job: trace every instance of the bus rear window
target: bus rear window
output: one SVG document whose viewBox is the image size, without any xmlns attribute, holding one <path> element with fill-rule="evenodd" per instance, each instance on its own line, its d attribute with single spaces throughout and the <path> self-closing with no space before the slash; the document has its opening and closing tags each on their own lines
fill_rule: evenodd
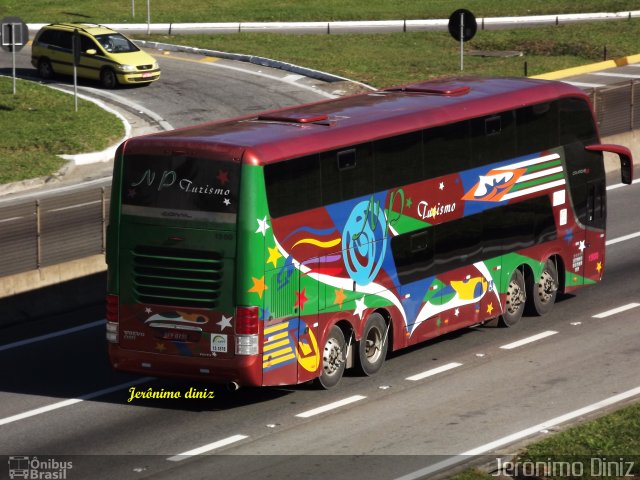
<svg viewBox="0 0 640 480">
<path fill-rule="evenodd" d="M 127 214 L 157 217 L 230 222 L 234 221 L 237 210 L 240 168 L 236 163 L 186 156 L 125 155 L 121 196 L 123 207 L 123 213 Z"/>
</svg>

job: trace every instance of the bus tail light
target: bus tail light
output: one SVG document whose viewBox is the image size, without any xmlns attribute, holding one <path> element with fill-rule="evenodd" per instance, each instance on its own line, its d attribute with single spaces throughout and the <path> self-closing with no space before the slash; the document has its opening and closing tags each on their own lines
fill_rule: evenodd
<svg viewBox="0 0 640 480">
<path fill-rule="evenodd" d="M 235 326 L 235 351 L 236 355 L 255 355 L 259 353 L 259 329 L 260 325 L 259 316 L 259 308 L 256 306 L 240 306 L 236 307 Z"/>
<path fill-rule="evenodd" d="M 106 298 L 106 340 L 112 343 L 118 343 L 119 312 L 119 299 L 117 295 L 108 294 Z"/>
</svg>

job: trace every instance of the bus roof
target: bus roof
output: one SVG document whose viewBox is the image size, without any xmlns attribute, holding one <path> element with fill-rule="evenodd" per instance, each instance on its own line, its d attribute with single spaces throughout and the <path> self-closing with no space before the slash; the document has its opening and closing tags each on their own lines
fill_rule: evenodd
<svg viewBox="0 0 640 480">
<path fill-rule="evenodd" d="M 463 77 L 428 81 L 346 97 L 272 111 L 261 114 L 204 124 L 132 139 L 126 143 L 126 153 L 141 153 L 167 148 L 198 152 L 209 150 L 226 152 L 237 160 L 243 151 L 243 162 L 261 165 L 343 147 L 444 124 L 450 123 L 568 96 L 588 98 L 581 90 L 565 83 L 527 78 L 494 78 Z"/>
</svg>

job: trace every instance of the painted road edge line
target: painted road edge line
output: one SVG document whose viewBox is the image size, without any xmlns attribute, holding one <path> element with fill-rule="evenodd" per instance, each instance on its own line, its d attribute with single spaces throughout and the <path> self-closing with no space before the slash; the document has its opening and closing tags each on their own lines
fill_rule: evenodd
<svg viewBox="0 0 640 480">
<path fill-rule="evenodd" d="M 599 319 L 608 317 L 635 308 L 640 307 L 640 303 L 631 303 L 626 305 L 609 310 L 592 316 L 592 318 L 599 318 Z"/>
<path fill-rule="evenodd" d="M 0 345 L 0 352 L 37 342 L 42 341 L 80 331 L 102 325 L 105 325 L 106 321 L 107 320 L 104 319 L 96 321 L 86 324 L 51 333 L 28 339 L 21 340 L 4 345 Z"/>
<path fill-rule="evenodd" d="M 524 345 L 531 343 L 550 336 L 554 335 L 558 333 L 557 331 L 553 331 L 549 330 L 551 331 L 546 331 L 523 339 L 500 347 L 502 349 L 508 350 L 517 348 Z"/>
<path fill-rule="evenodd" d="M 310 410 L 294 415 L 297 417 L 303 418 L 307 418 L 350 404 L 368 398 L 365 396 L 359 395 L 355 395 L 350 397 Z"/>
<path fill-rule="evenodd" d="M 640 395 L 640 387 L 634 388 L 579 409 L 567 413 L 544 422 L 506 436 L 486 444 L 452 457 L 424 468 L 397 478 L 393 480 L 416 480 L 454 466 L 469 460 L 470 457 L 486 454 L 497 449 L 521 440 L 536 434 L 543 430 L 547 430 L 551 428 L 616 404 L 636 396 Z"/>
<path fill-rule="evenodd" d="M 452 362 L 447 364 L 416 374 L 406 378 L 406 380 L 412 381 L 416 381 L 421 380 L 428 377 L 439 374 L 457 367 L 462 366 L 462 363 Z"/>
<path fill-rule="evenodd" d="M 169 461 L 173 461 L 175 462 L 184 460 L 193 456 L 199 455 L 240 441 L 249 437 L 245 435 L 238 434 L 197 448 L 193 449 L 171 457 L 166 458 Z"/>
<path fill-rule="evenodd" d="M 154 379 L 153 377 L 144 377 L 135 381 L 121 384 L 96 391 L 79 397 L 65 400 L 34 409 L 18 414 L 0 419 L 0 426 L 42 414 L 68 406 L 115 392 L 123 389 L 127 389 L 133 386 L 148 382 Z"/>
</svg>

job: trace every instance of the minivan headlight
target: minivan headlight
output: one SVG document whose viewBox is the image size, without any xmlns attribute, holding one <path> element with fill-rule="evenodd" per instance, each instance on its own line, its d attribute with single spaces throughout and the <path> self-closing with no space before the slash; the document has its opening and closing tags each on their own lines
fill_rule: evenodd
<svg viewBox="0 0 640 480">
<path fill-rule="evenodd" d="M 136 69 L 137 69 L 135 65 L 121 65 L 120 68 L 124 71 L 136 71 Z"/>
</svg>

